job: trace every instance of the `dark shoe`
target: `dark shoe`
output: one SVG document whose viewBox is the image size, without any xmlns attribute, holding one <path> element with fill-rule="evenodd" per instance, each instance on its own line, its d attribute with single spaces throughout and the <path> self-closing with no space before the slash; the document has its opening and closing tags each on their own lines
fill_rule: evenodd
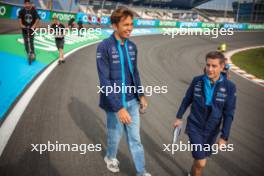
<svg viewBox="0 0 264 176">
<path fill-rule="evenodd" d="M 28 60 L 30 66 L 35 59 L 35 54 L 34 53 L 30 53 L 29 55 L 28 53 Z"/>
</svg>

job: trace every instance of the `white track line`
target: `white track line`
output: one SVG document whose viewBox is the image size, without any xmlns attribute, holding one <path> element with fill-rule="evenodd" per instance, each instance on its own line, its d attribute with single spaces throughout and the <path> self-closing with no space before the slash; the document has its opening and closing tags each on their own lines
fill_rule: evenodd
<svg viewBox="0 0 264 176">
<path fill-rule="evenodd" d="M 3 123 L 0 128 L 0 158 L 1 156 L 3 151 L 8 142 L 8 141 L 12 134 L 18 122 L 29 103 L 34 95 L 38 89 L 48 76 L 55 68 L 58 64 L 57 61 L 55 61 L 45 69 L 30 86 L 25 92 L 5 119 Z M 64 55 L 65 57 L 66 58 L 72 54 L 73 53 L 85 47 L 98 43 L 103 40 L 98 40 L 100 41 L 93 42 L 74 49 Z"/>
</svg>

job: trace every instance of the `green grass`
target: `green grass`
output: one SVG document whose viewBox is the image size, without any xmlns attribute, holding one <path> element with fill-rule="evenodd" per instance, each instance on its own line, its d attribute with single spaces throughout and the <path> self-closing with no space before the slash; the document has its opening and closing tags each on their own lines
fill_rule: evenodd
<svg viewBox="0 0 264 176">
<path fill-rule="evenodd" d="M 258 78 L 263 79 L 264 79 L 264 48 L 258 48 L 256 49 L 252 49 L 240 52 L 233 55 L 231 59 L 234 64 L 244 70 L 248 73 L 252 74 Z"/>
</svg>

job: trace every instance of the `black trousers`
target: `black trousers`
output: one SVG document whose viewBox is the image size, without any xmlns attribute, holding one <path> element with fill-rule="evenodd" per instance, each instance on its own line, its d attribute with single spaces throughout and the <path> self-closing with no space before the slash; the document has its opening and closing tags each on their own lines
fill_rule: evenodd
<svg viewBox="0 0 264 176">
<path fill-rule="evenodd" d="M 27 54 L 34 53 L 35 53 L 34 50 L 34 35 L 32 35 L 34 31 L 31 29 L 22 29 L 22 34 L 24 39 L 24 43 Z"/>
</svg>

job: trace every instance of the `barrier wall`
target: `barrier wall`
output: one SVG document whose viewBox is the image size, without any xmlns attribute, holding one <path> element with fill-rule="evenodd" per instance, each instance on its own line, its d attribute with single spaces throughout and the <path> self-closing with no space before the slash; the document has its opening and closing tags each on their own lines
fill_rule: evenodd
<svg viewBox="0 0 264 176">
<path fill-rule="evenodd" d="M 137 27 L 167 27 L 190 28 L 233 28 L 239 30 L 264 30 L 264 24 L 257 24 L 223 23 L 217 23 L 195 22 L 183 22 L 179 21 L 157 20 L 135 19 L 134 20 L 134 26 Z M 83 22 L 83 24 L 91 24 L 110 25 L 110 18 L 107 16 L 98 17 L 93 15 L 89 15 L 82 12 L 78 13 L 72 13 L 58 12 L 54 11 L 50 12 L 49 10 L 43 10 L 37 9 L 38 13 L 42 21 L 51 21 L 52 17 L 56 15 L 57 17 L 58 15 L 59 20 L 63 22 L 68 22 L 71 18 L 75 18 L 76 23 L 80 18 Z M 6 4 L 0 3 L 0 18 L 4 18 L 17 19 L 18 12 L 22 8 L 18 6 L 13 6 Z"/>
</svg>

